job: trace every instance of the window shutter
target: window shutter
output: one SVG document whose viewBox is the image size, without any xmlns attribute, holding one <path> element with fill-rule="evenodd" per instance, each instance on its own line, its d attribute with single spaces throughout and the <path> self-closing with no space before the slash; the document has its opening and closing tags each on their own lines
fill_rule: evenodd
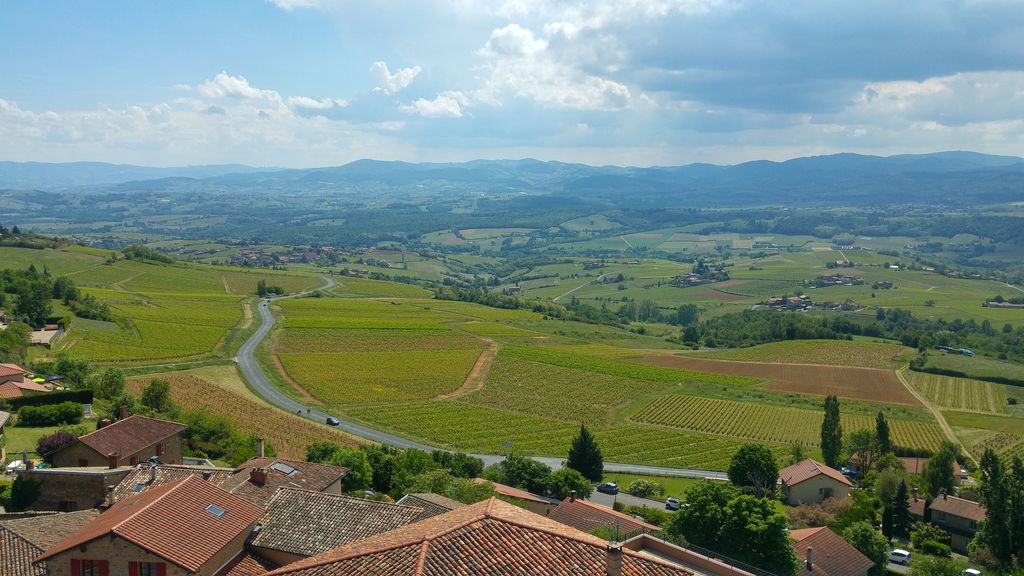
<svg viewBox="0 0 1024 576">
<path fill-rule="evenodd" d="M 129 576 L 138 576 L 139 572 L 138 562 L 133 561 L 129 561 L 128 568 Z"/>
<path fill-rule="evenodd" d="M 158 457 L 163 455 L 164 450 L 164 446 L 163 443 L 157 443 L 156 446 L 156 454 Z"/>
<path fill-rule="evenodd" d="M 107 560 L 99 560 L 95 562 L 98 566 L 99 572 L 99 576 L 109 576 L 109 564 Z"/>
<path fill-rule="evenodd" d="M 156 575 L 159 576 L 166 576 L 166 564 L 164 563 L 157 563 L 156 566 Z"/>
<path fill-rule="evenodd" d="M 81 572 L 81 561 L 78 559 L 70 559 L 71 567 L 71 576 L 80 576 Z"/>
</svg>

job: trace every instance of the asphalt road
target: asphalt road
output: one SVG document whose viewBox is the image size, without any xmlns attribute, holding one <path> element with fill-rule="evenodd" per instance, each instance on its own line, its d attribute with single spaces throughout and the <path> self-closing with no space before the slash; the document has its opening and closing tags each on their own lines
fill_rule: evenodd
<svg viewBox="0 0 1024 576">
<path fill-rule="evenodd" d="M 591 502 L 612 508 L 616 501 L 626 505 L 648 508 L 665 509 L 664 501 L 636 497 L 621 491 L 616 495 L 611 495 L 599 492 L 594 489 L 589 499 Z"/>
<path fill-rule="evenodd" d="M 334 427 L 354 435 L 376 442 L 402 448 L 413 448 L 432 452 L 436 447 L 400 437 L 339 418 L 335 415 L 322 412 L 285 395 L 265 377 L 254 357 L 255 350 L 272 329 L 276 320 L 270 311 L 266 300 L 261 300 L 257 306 L 261 323 L 258 329 L 240 348 L 237 357 L 237 362 L 244 377 L 254 391 L 270 403 L 283 409 L 325 425 L 326 419 L 330 416 L 340 419 L 340 424 Z M 614 472 L 700 478 L 728 479 L 723 472 L 604 462 L 605 471 Z M 533 457 L 538 461 L 556 470 L 562 467 L 563 459 L 548 457 Z M 488 465 L 503 460 L 504 455 L 484 454 L 472 454 Z M 327 284 L 316 290 L 329 290 L 337 284 L 331 277 L 321 276 Z M 302 294 L 271 298 L 272 301 L 292 298 Z"/>
</svg>

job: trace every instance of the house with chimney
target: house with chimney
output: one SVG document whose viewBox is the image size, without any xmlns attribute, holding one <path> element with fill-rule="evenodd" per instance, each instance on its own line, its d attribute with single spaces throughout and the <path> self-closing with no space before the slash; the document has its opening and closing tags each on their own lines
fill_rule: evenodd
<svg viewBox="0 0 1024 576">
<path fill-rule="evenodd" d="M 197 477 L 190 477 L 122 500 L 79 529 L 57 542 L 36 559 L 35 564 L 44 568 L 48 576 L 213 576 L 245 554 L 245 543 L 263 512 L 263 508 L 227 492 Z"/>
<path fill-rule="evenodd" d="M 39 494 L 36 500 L 28 506 L 27 510 L 69 512 L 107 506 L 112 502 L 109 497 L 113 489 L 117 485 L 133 470 L 129 467 L 110 468 L 106 466 L 92 467 L 46 468 L 35 468 L 27 465 L 24 469 L 17 470 L 18 477 L 26 478 L 35 482 L 39 488 Z"/>
<path fill-rule="evenodd" d="M 837 534 L 827 527 L 792 530 L 790 534 L 797 557 L 803 561 L 796 576 L 866 576 L 876 564 Z"/>
<path fill-rule="evenodd" d="M 124 466 L 134 466 L 155 457 L 159 461 L 173 464 L 182 462 L 183 452 L 182 434 L 188 427 L 181 423 L 138 415 L 128 416 L 126 409 L 122 406 L 120 419 L 57 449 L 46 456 L 54 467 L 89 467 L 106 466 L 113 468 Z"/>
<path fill-rule="evenodd" d="M 576 497 L 574 491 L 548 514 L 549 518 L 585 532 L 590 533 L 600 529 L 613 529 L 622 541 L 639 533 L 655 533 L 661 531 L 659 527 L 618 511 Z"/>
<path fill-rule="evenodd" d="M 649 552 L 633 550 L 523 509 L 495 498 L 486 500 L 339 547 L 270 572 L 268 576 L 313 576 L 358 574 L 362 576 L 391 576 L 397 574 L 532 574 L 540 576 L 563 576 L 567 574 L 582 576 L 694 576 L 692 571 Z"/>
<path fill-rule="evenodd" d="M 842 500 L 848 498 L 852 483 L 840 471 L 810 459 L 806 459 L 783 469 L 779 471 L 782 493 L 786 502 L 794 506 L 804 504 L 818 504 L 828 498 Z"/>
<path fill-rule="evenodd" d="M 979 503 L 943 493 L 931 501 L 928 507 L 930 511 L 930 522 L 950 534 L 951 538 L 950 546 L 953 551 L 963 554 L 967 552 L 968 545 L 977 533 L 979 523 L 985 520 L 988 511 Z"/>
</svg>

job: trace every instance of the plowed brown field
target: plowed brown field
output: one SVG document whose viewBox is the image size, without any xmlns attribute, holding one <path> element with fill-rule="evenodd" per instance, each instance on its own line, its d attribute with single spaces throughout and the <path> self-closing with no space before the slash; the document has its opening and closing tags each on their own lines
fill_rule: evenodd
<svg viewBox="0 0 1024 576">
<path fill-rule="evenodd" d="M 645 363 L 666 367 L 752 377 L 772 380 L 763 387 L 767 390 L 824 396 L 835 395 L 842 398 L 916 406 L 922 406 L 903 386 L 893 371 L 867 368 L 794 364 L 741 362 L 662 355 L 652 355 L 641 359 Z"/>
</svg>

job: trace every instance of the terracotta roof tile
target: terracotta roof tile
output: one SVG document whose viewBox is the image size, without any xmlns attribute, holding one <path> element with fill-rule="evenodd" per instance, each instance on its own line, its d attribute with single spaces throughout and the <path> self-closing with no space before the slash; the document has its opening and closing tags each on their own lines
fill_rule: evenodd
<svg viewBox="0 0 1024 576">
<path fill-rule="evenodd" d="M 620 532 L 625 538 L 640 532 L 649 533 L 661 531 L 659 527 L 634 518 L 628 515 L 603 506 L 580 499 L 565 498 L 556 508 L 552 509 L 548 517 L 552 519 L 585 532 L 591 532 L 596 529 L 609 526 L 618 528 Z"/>
<path fill-rule="evenodd" d="M 344 477 L 348 471 L 345 467 L 268 457 L 252 459 L 242 464 L 231 477 L 222 484 L 223 488 L 234 494 L 259 505 L 265 507 L 274 496 L 279 488 L 288 487 L 321 492 Z M 253 468 L 264 468 L 267 472 L 266 482 L 261 485 L 249 480 Z"/>
<path fill-rule="evenodd" d="M 221 569 L 217 572 L 215 576 L 263 576 L 267 572 L 278 567 L 276 563 L 270 561 L 250 551 L 247 550 L 242 552 Z"/>
<path fill-rule="evenodd" d="M 424 509 L 410 506 L 374 501 L 347 496 L 287 488 L 281 488 L 271 501 L 266 512 L 257 522 L 262 528 L 250 542 L 251 546 L 276 550 L 304 556 L 312 556 L 367 537 L 383 533 L 416 521 Z"/>
<path fill-rule="evenodd" d="M 800 573 L 806 576 L 814 574 L 824 574 L 824 576 L 858 576 L 864 574 L 876 564 L 861 553 L 841 537 L 827 527 L 791 531 L 790 536 L 794 541 L 793 546 L 798 557 L 805 562 Z M 808 548 L 812 548 L 812 568 L 808 570 L 806 562 L 806 553 Z"/>
<path fill-rule="evenodd" d="M 34 559 L 57 540 L 73 532 L 98 515 L 98 511 L 91 510 L 78 512 L 59 514 L 42 514 L 37 516 L 0 522 L 0 574 L 7 576 L 44 576 L 46 571 L 41 567 L 33 565 Z"/>
<path fill-rule="evenodd" d="M 112 533 L 130 542 L 190 571 L 196 571 L 238 535 L 249 530 L 263 512 L 262 508 L 226 492 L 196 477 L 190 477 L 178 482 L 166 484 L 118 502 L 92 522 L 59 542 L 36 560 L 42 560 L 102 536 Z M 226 511 L 222 516 L 209 511 L 210 505 Z"/>
<path fill-rule="evenodd" d="M 943 512 L 950 515 L 960 517 L 979 522 L 986 518 L 986 509 L 978 503 L 968 500 L 952 496 L 944 497 L 939 496 L 930 502 L 930 509 L 934 512 Z"/>
<path fill-rule="evenodd" d="M 852 482 L 839 471 L 811 459 L 807 459 L 782 469 L 779 473 L 780 477 L 786 485 L 791 486 L 795 485 L 820 475 L 825 475 L 839 482 L 848 486 L 852 486 Z"/>
<path fill-rule="evenodd" d="M 25 374 L 27 370 L 15 364 L 9 363 L 0 363 L 0 377 L 11 376 L 20 376 Z"/>
<path fill-rule="evenodd" d="M 13 382 L 5 382 L 0 385 L 0 398 L 12 398 L 21 397 L 23 394 L 20 388 L 16 386 Z"/>
<path fill-rule="evenodd" d="M 115 487 L 113 497 L 115 502 L 162 485 L 179 481 L 191 476 L 195 476 L 203 479 L 216 486 L 220 486 L 238 470 L 231 468 L 206 467 L 182 465 L 167 465 L 161 464 L 156 467 L 156 479 L 151 481 L 151 466 L 143 464 L 133 468 Z"/>
<path fill-rule="evenodd" d="M 186 429 L 186 425 L 170 421 L 151 418 L 140 415 L 133 415 L 86 435 L 79 437 L 77 440 L 104 456 L 115 453 L 123 457 L 127 457 Z"/>
<path fill-rule="evenodd" d="M 521 489 L 487 480 L 482 478 L 474 478 L 473 482 L 480 484 L 491 482 L 497 494 L 526 501 L 542 504 L 558 505 L 558 500 L 537 495 Z"/>
<path fill-rule="evenodd" d="M 421 508 L 424 511 L 417 517 L 416 521 L 423 520 L 464 506 L 464 504 L 444 496 L 432 493 L 412 493 L 404 496 L 397 503 Z"/>
<path fill-rule="evenodd" d="M 289 565 L 269 574 L 273 576 L 287 574 L 299 576 L 382 576 L 386 575 L 439 576 L 482 574 L 561 576 L 568 574 L 602 576 L 606 573 L 607 541 L 498 500 L 491 499 L 371 537 Z M 639 552 L 622 549 L 622 574 L 626 576 L 693 576 L 690 571 Z"/>
</svg>

